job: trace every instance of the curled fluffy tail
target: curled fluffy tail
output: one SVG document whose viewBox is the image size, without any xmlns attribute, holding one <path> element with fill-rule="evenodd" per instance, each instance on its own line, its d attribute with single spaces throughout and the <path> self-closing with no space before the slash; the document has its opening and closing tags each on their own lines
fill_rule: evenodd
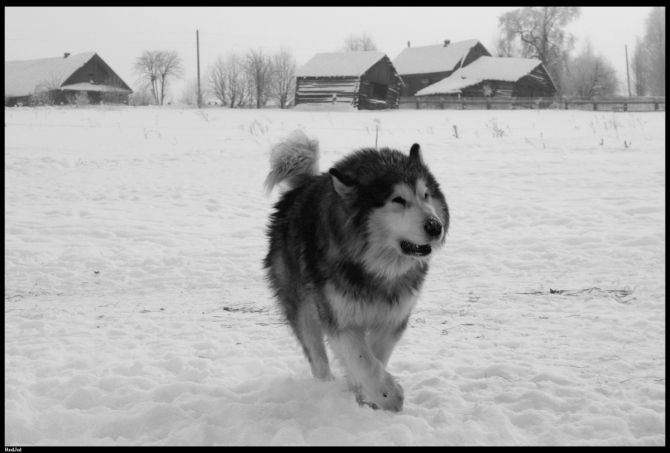
<svg viewBox="0 0 670 453">
<path fill-rule="evenodd" d="M 265 181 L 264 186 L 266 193 L 270 193 L 274 187 L 280 183 L 285 183 L 288 189 L 292 189 L 303 185 L 309 177 L 318 174 L 319 157 L 320 157 L 318 140 L 314 138 L 309 138 L 302 130 L 295 130 L 287 137 L 273 147 L 270 158 L 270 171 Z"/>
</svg>

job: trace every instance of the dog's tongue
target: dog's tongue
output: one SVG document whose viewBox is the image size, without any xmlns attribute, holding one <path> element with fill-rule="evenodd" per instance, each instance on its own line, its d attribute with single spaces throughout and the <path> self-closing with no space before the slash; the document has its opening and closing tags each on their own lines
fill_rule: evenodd
<svg viewBox="0 0 670 453">
<path fill-rule="evenodd" d="M 431 253 L 432 249 L 430 244 L 421 245 L 415 244 L 409 241 L 403 240 L 400 244 L 401 248 L 404 253 L 419 256 L 425 256 Z"/>
</svg>

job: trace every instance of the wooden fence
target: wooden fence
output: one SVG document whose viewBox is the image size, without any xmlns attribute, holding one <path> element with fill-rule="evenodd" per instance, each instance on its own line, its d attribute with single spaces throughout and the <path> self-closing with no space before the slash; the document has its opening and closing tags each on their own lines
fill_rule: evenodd
<svg viewBox="0 0 670 453">
<path fill-rule="evenodd" d="M 665 97 L 643 98 L 635 98 L 587 99 L 560 99 L 526 98 L 509 98 L 505 99 L 495 98 L 420 97 L 400 97 L 399 109 L 445 109 L 468 110 L 499 110 L 532 109 L 581 110 L 634 112 L 639 111 L 665 111 Z"/>
</svg>

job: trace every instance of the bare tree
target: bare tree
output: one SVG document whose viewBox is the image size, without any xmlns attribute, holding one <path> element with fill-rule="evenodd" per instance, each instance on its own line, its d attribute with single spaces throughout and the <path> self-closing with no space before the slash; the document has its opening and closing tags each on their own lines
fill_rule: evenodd
<svg viewBox="0 0 670 453">
<path fill-rule="evenodd" d="M 348 35 L 345 39 L 342 51 L 377 51 L 378 49 L 376 44 L 374 40 L 370 34 L 364 32 L 358 35 L 352 34 Z"/>
<path fill-rule="evenodd" d="M 226 82 L 229 104 L 231 108 L 244 106 L 249 98 L 250 93 L 250 89 L 244 64 L 244 59 L 240 56 L 236 54 L 231 54 L 226 61 L 227 75 Z"/>
<path fill-rule="evenodd" d="M 272 83 L 272 96 L 277 102 L 282 109 L 286 108 L 292 100 L 295 92 L 295 73 L 297 64 L 294 54 L 290 49 L 282 47 L 279 51 L 272 55 L 271 60 L 273 72 Z"/>
<path fill-rule="evenodd" d="M 493 39 L 491 49 L 493 49 L 492 54 L 495 57 L 520 57 L 522 53 L 516 41 L 508 39 L 505 34 L 501 32 Z"/>
<path fill-rule="evenodd" d="M 520 47 L 521 54 L 519 56 L 526 58 L 539 58 L 555 80 L 560 80 L 562 67 L 561 62 L 562 57 L 574 47 L 574 37 L 563 30 L 566 25 L 579 17 L 581 10 L 577 7 L 526 7 L 508 12 L 499 17 L 499 25 L 508 42 L 516 42 Z"/>
<path fill-rule="evenodd" d="M 602 55 L 596 55 L 590 42 L 588 40 L 582 52 L 568 63 L 569 73 L 566 90 L 571 95 L 587 98 L 610 96 L 616 94 L 619 87 L 619 82 L 613 65 Z"/>
<path fill-rule="evenodd" d="M 265 106 L 269 98 L 272 80 L 272 65 L 270 57 L 263 53 L 263 49 L 254 50 L 250 48 L 246 55 L 245 67 L 248 79 L 247 79 L 251 92 L 251 96 L 257 108 Z"/>
<path fill-rule="evenodd" d="M 631 71 L 631 76 L 633 83 L 633 89 L 636 96 L 645 96 L 648 92 L 648 65 L 646 48 L 641 38 L 637 37 L 635 46 L 633 55 L 632 55 L 630 67 Z"/>
<path fill-rule="evenodd" d="M 666 60 L 665 37 L 665 7 L 654 7 L 645 22 L 645 34 L 643 39 L 646 55 L 646 68 L 648 87 L 651 94 L 655 96 L 665 96 L 665 64 Z"/>
<path fill-rule="evenodd" d="M 218 99 L 224 105 L 229 105 L 231 108 L 240 107 L 246 103 L 248 96 L 248 89 L 246 77 L 245 61 L 243 57 L 235 53 L 230 53 L 225 56 L 219 55 L 212 66 L 209 67 L 207 73 L 207 86 L 212 95 Z"/>
<path fill-rule="evenodd" d="M 526 7 L 521 9 L 514 10 L 504 14 L 499 19 L 499 24 L 508 41 L 520 40 L 523 58 L 537 58 L 546 64 L 552 63 L 560 54 L 563 50 L 571 48 L 575 40 L 570 34 L 564 33 L 563 27 L 580 16 L 580 9 L 576 7 Z"/>
<path fill-rule="evenodd" d="M 170 82 L 174 79 L 179 79 L 183 78 L 184 71 L 183 62 L 176 51 L 144 51 L 136 60 L 133 67 L 134 73 L 150 87 L 153 97 L 158 105 L 163 105 L 168 89 Z"/>
<path fill-rule="evenodd" d="M 226 68 L 226 62 L 223 56 L 219 55 L 213 64 L 208 68 L 206 78 L 206 85 L 214 97 L 221 102 L 222 106 L 227 104 L 227 91 Z"/>
</svg>

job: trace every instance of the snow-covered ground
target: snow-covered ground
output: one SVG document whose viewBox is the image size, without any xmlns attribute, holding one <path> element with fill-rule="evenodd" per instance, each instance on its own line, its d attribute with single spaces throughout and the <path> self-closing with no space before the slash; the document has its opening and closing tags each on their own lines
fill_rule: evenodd
<svg viewBox="0 0 670 453">
<path fill-rule="evenodd" d="M 101 108 L 5 108 L 5 445 L 665 445 L 665 112 L 619 113 L 567 111 L 410 111 L 351 112 L 207 109 Z M 341 377 L 327 384 L 314 380 L 296 342 L 274 308 L 260 265 L 266 251 L 265 226 L 276 192 L 267 198 L 262 191 L 271 143 L 297 127 L 321 140 L 323 169 L 352 150 L 375 144 L 377 126 L 379 144 L 406 151 L 418 141 L 448 200 L 452 221 L 444 252 L 435 257 L 419 304 L 388 366 L 405 390 L 404 412 L 395 414 L 357 406 Z"/>
</svg>

